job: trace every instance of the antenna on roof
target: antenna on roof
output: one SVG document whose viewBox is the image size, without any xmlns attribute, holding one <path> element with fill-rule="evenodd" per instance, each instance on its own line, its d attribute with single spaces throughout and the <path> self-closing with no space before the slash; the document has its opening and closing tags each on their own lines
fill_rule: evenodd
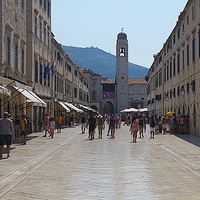
<svg viewBox="0 0 200 200">
<path fill-rule="evenodd" d="M 121 32 L 123 32 L 123 28 L 122 27 Z"/>
</svg>

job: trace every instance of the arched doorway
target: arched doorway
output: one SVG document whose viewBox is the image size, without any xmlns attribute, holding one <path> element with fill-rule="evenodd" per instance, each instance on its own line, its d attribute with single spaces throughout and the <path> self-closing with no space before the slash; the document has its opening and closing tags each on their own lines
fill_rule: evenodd
<svg viewBox="0 0 200 200">
<path fill-rule="evenodd" d="M 104 113 L 107 114 L 113 114 L 114 112 L 114 108 L 113 104 L 109 101 L 105 103 L 104 106 Z"/>
</svg>

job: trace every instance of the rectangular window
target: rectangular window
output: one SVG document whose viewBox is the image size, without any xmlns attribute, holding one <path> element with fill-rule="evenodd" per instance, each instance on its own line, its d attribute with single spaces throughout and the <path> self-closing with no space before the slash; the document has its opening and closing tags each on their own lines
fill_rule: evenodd
<svg viewBox="0 0 200 200">
<path fill-rule="evenodd" d="M 182 50 L 182 69 L 186 68 L 185 67 L 185 52 L 186 51 Z"/>
<path fill-rule="evenodd" d="M 43 74 L 43 65 L 41 60 L 40 62 L 40 84 L 42 84 Z"/>
<path fill-rule="evenodd" d="M 15 69 L 18 70 L 18 44 L 15 44 Z"/>
<path fill-rule="evenodd" d="M 40 38 L 42 41 L 42 28 L 43 30 L 42 25 L 42 20 L 40 18 Z"/>
<path fill-rule="evenodd" d="M 163 70 L 164 74 L 164 82 L 166 82 L 166 68 Z"/>
<path fill-rule="evenodd" d="M 24 10 L 24 0 L 21 0 L 21 6 Z"/>
<path fill-rule="evenodd" d="M 47 0 L 44 0 L 44 8 L 45 12 L 47 8 L 46 1 Z"/>
<path fill-rule="evenodd" d="M 50 87 L 50 71 L 48 74 L 48 87 Z"/>
<path fill-rule="evenodd" d="M 189 62 L 190 64 L 189 59 L 189 43 L 187 46 L 187 59 L 186 57 L 187 61 L 187 66 L 189 66 Z"/>
<path fill-rule="evenodd" d="M 7 63 L 10 67 L 11 63 L 11 46 L 10 37 L 7 37 Z"/>
<path fill-rule="evenodd" d="M 36 11 L 34 15 L 34 19 L 35 31 L 35 35 L 37 35 L 37 30 L 38 26 L 37 22 L 38 23 L 37 15 Z"/>
<path fill-rule="evenodd" d="M 40 0 L 40 5 L 42 5 L 43 0 Z"/>
<path fill-rule="evenodd" d="M 173 44 L 175 44 L 176 40 L 176 35 L 174 35 L 173 38 Z"/>
<path fill-rule="evenodd" d="M 198 46 L 199 50 L 198 48 L 199 53 L 198 51 L 199 55 L 200 58 L 200 30 L 199 28 L 198 37 Z"/>
<path fill-rule="evenodd" d="M 21 54 L 21 69 L 23 74 L 25 72 L 24 67 L 25 66 L 24 61 L 25 58 L 24 49 L 22 49 Z"/>
<path fill-rule="evenodd" d="M 187 15 L 187 20 L 186 18 L 187 22 L 187 25 L 189 25 L 189 15 Z"/>
<path fill-rule="evenodd" d="M 57 92 L 57 75 L 55 75 L 54 84 L 55 91 Z"/>
<path fill-rule="evenodd" d="M 176 60 L 174 56 L 173 61 L 173 76 L 177 75 L 176 74 Z"/>
<path fill-rule="evenodd" d="M 166 72 L 167 76 L 167 80 L 169 80 L 169 65 L 167 65 Z"/>
<path fill-rule="evenodd" d="M 180 73 L 180 53 L 178 53 L 177 56 L 177 73 Z"/>
<path fill-rule="evenodd" d="M 173 97 L 176 97 L 176 88 L 174 88 L 173 91 Z"/>
<path fill-rule="evenodd" d="M 77 88 L 75 86 L 74 91 L 74 97 L 77 98 Z"/>
<path fill-rule="evenodd" d="M 170 61 L 170 78 L 172 78 L 172 61 Z"/>
<path fill-rule="evenodd" d="M 187 84 L 186 90 L 187 88 L 187 93 L 189 93 L 189 81 Z"/>
<path fill-rule="evenodd" d="M 68 71 L 71 72 L 71 66 L 69 65 L 67 65 Z"/>
<path fill-rule="evenodd" d="M 103 87 L 103 92 L 115 92 L 115 85 L 113 84 L 104 84 Z"/>
<path fill-rule="evenodd" d="M 46 45 L 46 24 L 44 24 L 44 42 Z"/>
<path fill-rule="evenodd" d="M 195 38 L 193 38 L 192 41 L 192 61 L 195 62 Z"/>
<path fill-rule="evenodd" d="M 47 33 L 48 35 L 47 34 L 48 40 L 48 47 L 50 47 L 50 31 L 49 28 Z"/>
<path fill-rule="evenodd" d="M 47 13 L 48 17 L 50 17 L 51 7 L 50 0 L 48 0 L 48 4 Z"/>
<path fill-rule="evenodd" d="M 38 83 L 38 61 L 39 60 L 35 59 L 35 82 Z"/>
<path fill-rule="evenodd" d="M 196 10 L 194 4 L 192 7 L 192 18 L 193 20 L 196 16 Z"/>
<path fill-rule="evenodd" d="M 177 35 L 177 39 L 181 38 L 180 37 L 180 28 L 178 28 Z"/>
<path fill-rule="evenodd" d="M 182 33 L 184 33 L 184 24 L 182 24 Z"/>
</svg>

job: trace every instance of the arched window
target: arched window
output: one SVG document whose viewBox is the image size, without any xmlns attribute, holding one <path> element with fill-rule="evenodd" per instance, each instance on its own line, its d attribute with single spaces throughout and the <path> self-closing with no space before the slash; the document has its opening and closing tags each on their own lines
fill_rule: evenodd
<svg viewBox="0 0 200 200">
<path fill-rule="evenodd" d="M 124 57 L 125 55 L 125 49 L 124 48 L 120 48 L 120 56 Z"/>
</svg>

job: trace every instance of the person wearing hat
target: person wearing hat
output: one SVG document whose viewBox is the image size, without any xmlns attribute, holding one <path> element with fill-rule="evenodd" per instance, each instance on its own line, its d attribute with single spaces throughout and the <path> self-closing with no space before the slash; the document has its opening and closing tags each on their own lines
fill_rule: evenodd
<svg viewBox="0 0 200 200">
<path fill-rule="evenodd" d="M 13 123 L 11 119 L 9 119 L 9 114 L 6 112 L 5 112 L 2 119 L 0 119 L 0 159 L 1 159 L 3 154 L 4 148 L 4 144 L 8 145 L 7 146 L 7 159 L 10 155 L 10 146 L 12 143 L 14 135 L 14 132 Z"/>
</svg>

